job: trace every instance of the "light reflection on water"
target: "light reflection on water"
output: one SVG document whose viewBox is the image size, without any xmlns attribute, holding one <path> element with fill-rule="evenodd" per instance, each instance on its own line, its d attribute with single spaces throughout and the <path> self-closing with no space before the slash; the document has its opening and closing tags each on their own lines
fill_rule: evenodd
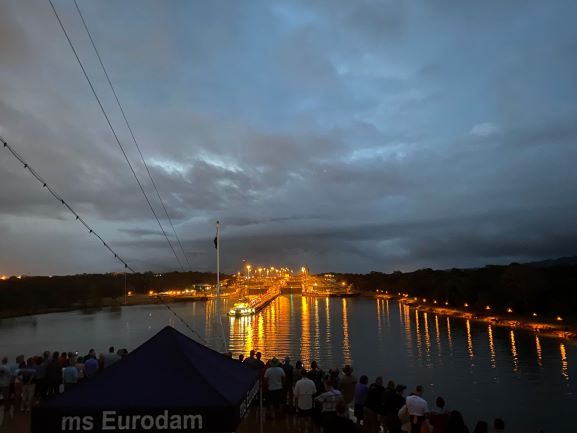
<svg viewBox="0 0 577 433">
<path fill-rule="evenodd" d="M 566 350 L 564 343 L 560 343 L 561 365 L 562 363 L 562 374 L 564 378 L 568 381 L 569 379 L 568 368 L 568 364 Z"/>
<path fill-rule="evenodd" d="M 549 432 L 564 429 L 577 402 L 577 393 L 573 370 L 577 356 L 577 347 L 572 343 L 517 330 L 411 310 L 408 306 L 381 299 L 357 298 L 345 299 L 311 298 L 292 295 L 278 297 L 270 306 L 256 316 L 239 318 L 223 317 L 224 336 L 217 319 L 215 302 L 202 302 L 171 305 L 181 316 L 215 348 L 219 347 L 223 335 L 235 357 L 252 349 L 260 350 L 265 358 L 291 356 L 293 362 L 300 358 L 307 366 L 316 359 L 323 369 L 352 364 L 356 375 L 367 374 L 371 380 L 379 374 L 412 387 L 422 383 L 426 388 L 425 396 L 431 405 L 438 394 L 447 400 L 449 407 L 459 409 L 463 412 L 471 428 L 478 419 L 490 420 L 498 416 L 505 418 L 512 431 L 538 431 L 537 426 Z M 163 306 L 147 305 L 95 312 L 70 312 L 4 320 L 0 320 L 0 355 L 35 354 L 47 349 L 85 352 L 92 347 L 101 352 L 110 345 L 132 349 L 169 324 L 189 335 L 189 331 Z M 222 300 L 219 310 L 223 312 L 231 308 L 228 300 Z"/>
<path fill-rule="evenodd" d="M 537 354 L 538 365 L 541 369 L 543 367 L 542 360 L 542 351 L 539 336 L 537 335 L 535 335 L 536 348 Z"/>
<path fill-rule="evenodd" d="M 518 372 L 519 368 L 519 363 L 517 349 L 515 339 L 515 335 L 513 330 L 510 330 L 510 334 L 511 350 L 513 365 L 513 372 Z"/>
<path fill-rule="evenodd" d="M 466 321 L 467 341 L 467 347 L 469 358 L 472 359 L 474 358 L 473 342 L 472 341 L 471 330 L 470 321 L 468 318 Z"/>
<path fill-rule="evenodd" d="M 345 365 L 352 365 L 352 360 L 350 344 L 349 333 L 348 312 L 347 299 L 343 298 L 342 301 L 343 326 L 343 357 Z"/>
<path fill-rule="evenodd" d="M 496 361 L 495 348 L 493 338 L 493 333 L 491 325 L 488 325 L 487 331 L 488 331 L 489 346 L 490 354 L 490 360 L 491 368 L 496 368 Z"/>
</svg>

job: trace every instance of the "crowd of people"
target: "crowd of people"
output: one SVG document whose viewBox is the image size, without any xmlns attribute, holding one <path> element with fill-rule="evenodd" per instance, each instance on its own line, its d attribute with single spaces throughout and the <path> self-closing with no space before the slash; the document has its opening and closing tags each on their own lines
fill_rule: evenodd
<svg viewBox="0 0 577 433">
<path fill-rule="evenodd" d="M 91 377 L 128 354 L 126 349 L 117 350 L 113 347 L 109 347 L 108 352 L 97 355 L 93 348 L 87 354 L 79 356 L 78 352 L 54 352 L 46 351 L 41 355 L 34 356 L 27 358 L 23 355 L 19 355 L 11 362 L 4 356 L 0 362 L 0 425 L 1 427 L 6 416 L 13 418 L 16 410 L 23 412 L 29 412 L 34 403 L 47 396 L 60 393 L 65 391 L 80 381 Z"/>
<path fill-rule="evenodd" d="M 266 418 L 272 420 L 294 415 L 302 431 L 311 428 L 321 428 L 324 433 L 340 432 L 395 433 L 473 433 L 504 432 L 504 421 L 496 418 L 490 427 L 487 421 L 478 421 L 472 432 L 468 429 L 461 413 L 456 410 L 448 410 L 442 397 L 436 397 L 435 407 L 431 409 L 424 396 L 425 390 L 420 384 L 409 395 L 405 397 L 406 386 L 389 381 L 385 387 L 382 376 L 376 377 L 371 384 L 366 374 L 357 378 L 348 364 L 342 368 L 332 368 L 324 372 L 314 360 L 308 368 L 299 360 L 293 365 L 287 356 L 282 363 L 275 356 L 264 363 L 261 353 L 253 350 L 246 359 L 241 353 L 238 360 L 261 370 Z M 13 417 L 16 410 L 28 412 L 35 403 L 44 397 L 62 392 L 113 364 L 128 354 L 128 350 L 111 348 L 97 356 L 94 349 L 81 356 L 76 352 L 45 352 L 41 355 L 26 358 L 22 354 L 11 362 L 5 357 L 0 360 L 0 427 L 6 416 Z"/>
<path fill-rule="evenodd" d="M 261 369 L 263 381 L 264 401 L 267 409 L 267 419 L 296 415 L 303 428 L 307 424 L 320 426 L 324 433 L 346 433 L 351 432 L 382 433 L 472 433 L 505 432 L 505 422 L 499 418 L 494 419 L 490 426 L 487 421 L 479 420 L 471 432 L 467 426 L 459 410 L 448 410 L 443 397 L 436 397 L 435 408 L 430 408 L 424 395 L 425 391 L 423 386 L 419 385 L 405 397 L 406 386 L 390 381 L 385 386 L 382 377 L 376 377 L 371 384 L 367 375 L 362 375 L 357 379 L 351 366 L 345 365 L 342 369 L 332 368 L 325 372 L 313 360 L 308 369 L 299 360 L 293 365 L 287 356 L 282 363 L 275 357 L 264 363 L 261 353 L 253 350 L 246 359 L 242 354 L 238 356 L 239 361 L 252 365 Z"/>
</svg>

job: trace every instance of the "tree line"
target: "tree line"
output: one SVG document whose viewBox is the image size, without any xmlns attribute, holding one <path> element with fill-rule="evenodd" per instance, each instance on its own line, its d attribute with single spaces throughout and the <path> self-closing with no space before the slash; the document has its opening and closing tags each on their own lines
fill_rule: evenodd
<svg viewBox="0 0 577 433">
<path fill-rule="evenodd" d="M 488 304 L 494 311 L 505 311 L 508 307 L 520 314 L 536 313 L 544 317 L 560 315 L 568 317 L 577 315 L 577 266 L 569 264 L 539 267 L 530 265 L 513 264 L 506 266 L 487 266 L 483 268 L 439 270 L 423 269 L 412 272 L 371 272 L 367 274 L 334 274 L 353 284 L 355 288 L 364 291 L 388 290 L 393 293 L 406 292 L 413 296 L 435 299 L 440 303 L 448 302 L 453 307 L 461 307 L 466 303 L 473 309 L 482 310 Z M 116 300 L 119 305 L 124 297 L 124 273 L 108 274 L 85 274 L 65 276 L 14 277 L 0 282 L 0 315 L 22 315 L 68 308 L 88 308 L 111 304 L 111 300 Z M 215 273 L 197 272 L 171 272 L 159 274 L 147 272 L 127 275 L 127 291 L 144 294 L 151 290 L 158 291 L 189 288 L 196 284 L 214 284 L 216 277 Z"/>
<path fill-rule="evenodd" d="M 414 296 L 437 300 L 440 303 L 448 302 L 451 307 L 463 307 L 466 302 L 472 309 L 483 310 L 488 304 L 494 311 L 506 311 L 507 307 L 520 314 L 536 314 L 546 317 L 560 315 L 569 317 L 577 314 L 577 265 L 567 265 L 538 267 L 513 263 L 507 266 L 487 266 L 482 268 L 439 270 L 425 269 L 404 273 L 399 271 L 391 273 L 372 272 L 368 274 L 337 274 L 354 284 L 356 288 L 364 291 L 387 290 L 393 293 L 404 292 Z"/>
<path fill-rule="evenodd" d="M 19 315 L 30 314 L 68 308 L 90 308 L 109 305 L 115 301 L 120 304 L 125 296 L 124 273 L 110 273 L 108 274 L 83 274 L 63 276 L 24 276 L 20 278 L 14 277 L 0 281 L 0 315 Z M 142 294 L 147 293 L 151 290 L 158 291 L 173 289 L 186 289 L 195 284 L 207 284 L 216 282 L 216 275 L 212 273 L 198 272 L 169 272 L 160 274 L 151 272 L 126 274 L 126 290 L 136 294 Z"/>
</svg>

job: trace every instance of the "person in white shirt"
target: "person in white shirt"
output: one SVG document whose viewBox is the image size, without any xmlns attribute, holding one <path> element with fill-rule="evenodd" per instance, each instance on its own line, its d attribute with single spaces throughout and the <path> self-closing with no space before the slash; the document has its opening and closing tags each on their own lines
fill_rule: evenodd
<svg viewBox="0 0 577 433">
<path fill-rule="evenodd" d="M 316 386 L 313 380 L 308 375 L 306 371 L 302 368 L 301 373 L 301 378 L 296 383 L 294 389 L 294 400 L 298 413 L 302 416 L 310 416 L 313 408 L 313 397 L 316 392 Z"/>
<path fill-rule="evenodd" d="M 109 347 L 109 352 L 106 354 L 102 354 L 101 357 L 101 366 L 102 368 L 106 368 L 113 364 L 121 359 L 119 355 L 115 352 L 114 346 L 110 346 L 112 347 Z"/>
<path fill-rule="evenodd" d="M 300 377 L 295 384 L 293 392 L 293 397 L 297 415 L 298 431 L 308 431 L 312 429 L 312 418 L 314 414 L 314 409 L 313 398 L 317 391 L 315 383 L 313 380 L 314 377 L 312 372 L 307 373 L 305 369 L 301 368 L 299 372 Z"/>
<path fill-rule="evenodd" d="M 410 433 L 420 433 L 421 429 L 421 424 L 426 421 L 426 416 L 429 412 L 428 404 L 426 400 L 422 398 L 423 392 L 424 394 L 424 389 L 422 385 L 418 385 L 415 390 L 415 392 L 406 398 L 406 403 L 407 409 L 410 419 L 410 424 L 411 426 Z"/>
<path fill-rule="evenodd" d="M 285 374 L 277 358 L 273 357 L 270 362 L 270 367 L 265 372 L 264 376 L 267 393 L 267 400 L 270 406 L 272 406 L 272 414 L 267 414 L 267 418 L 271 418 L 271 415 L 277 417 L 279 411 L 279 407 L 284 401 L 284 389 Z"/>
</svg>

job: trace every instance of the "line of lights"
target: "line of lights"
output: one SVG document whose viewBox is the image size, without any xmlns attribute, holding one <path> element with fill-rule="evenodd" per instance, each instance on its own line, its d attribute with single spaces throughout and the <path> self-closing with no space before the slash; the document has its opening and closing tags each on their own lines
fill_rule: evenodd
<svg viewBox="0 0 577 433">
<path fill-rule="evenodd" d="M 410 297 L 411 296 L 407 293 L 396 292 L 398 296 L 404 298 Z M 559 322 L 564 321 L 563 317 L 559 315 L 555 316 L 555 320 Z M 514 314 L 514 311 L 511 307 L 507 307 L 505 311 L 510 314 Z M 494 309 L 490 305 L 486 305 L 484 308 L 485 311 L 491 311 Z M 379 293 L 388 293 L 388 291 L 378 289 L 374 292 Z M 464 308 L 470 308 L 470 304 L 468 302 L 464 302 L 463 305 Z M 426 298 L 421 298 L 421 303 L 426 303 L 430 301 Z M 419 302 L 419 298 L 415 296 L 412 297 L 412 301 Z M 538 313 L 534 312 L 530 315 L 533 317 L 538 317 Z M 436 305 L 439 304 L 437 300 L 433 299 L 432 303 Z M 445 301 L 444 304 L 445 306 L 449 306 L 449 301 Z"/>
</svg>

